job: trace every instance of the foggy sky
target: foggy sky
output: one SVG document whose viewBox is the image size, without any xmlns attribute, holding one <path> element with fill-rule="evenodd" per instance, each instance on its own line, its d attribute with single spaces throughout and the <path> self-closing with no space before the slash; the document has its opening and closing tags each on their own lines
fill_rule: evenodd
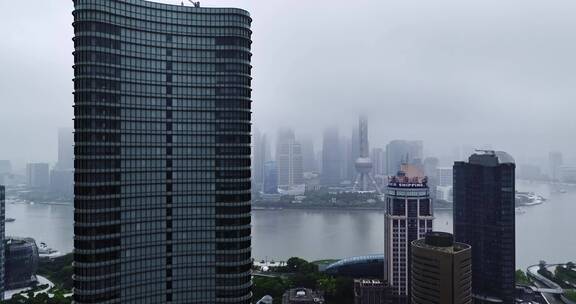
<svg viewBox="0 0 576 304">
<path fill-rule="evenodd" d="M 448 155 L 455 146 L 491 144 L 494 148 L 508 151 L 519 161 L 544 161 L 549 150 L 562 150 L 568 160 L 576 156 L 576 59 L 576 3 L 572 0 L 467 0 L 360 0 L 350 1 L 332 0 L 290 1 L 284 0 L 202 1 L 202 6 L 234 6 L 249 9 L 253 18 L 253 99 L 254 123 L 260 130 L 274 136 L 278 127 L 292 126 L 298 137 L 313 137 L 320 148 L 320 138 L 326 126 L 339 124 L 341 134 L 350 134 L 358 114 L 365 113 L 369 119 L 371 147 L 383 146 L 392 139 L 424 139 L 426 154 Z M 57 127 L 72 126 L 73 58 L 71 0 L 42 0 L 12 1 L 0 0 L 0 159 L 11 159 L 19 164 L 28 161 L 56 161 Z"/>
</svg>

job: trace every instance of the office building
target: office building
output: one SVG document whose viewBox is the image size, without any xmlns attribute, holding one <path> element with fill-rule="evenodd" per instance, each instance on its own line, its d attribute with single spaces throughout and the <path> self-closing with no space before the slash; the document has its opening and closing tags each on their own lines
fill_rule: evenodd
<svg viewBox="0 0 576 304">
<path fill-rule="evenodd" d="M 283 129 L 279 131 L 276 152 L 276 159 L 278 170 L 278 183 L 280 187 L 289 188 L 304 184 L 303 171 L 303 162 L 301 144 L 297 142 L 293 131 L 289 129 Z"/>
<path fill-rule="evenodd" d="M 5 236 L 5 187 L 0 184 L 0 220 L 1 218 L 0 225 L 0 300 L 4 299 L 5 283 L 5 240 L 4 242 Z"/>
<path fill-rule="evenodd" d="M 335 128 L 329 128 L 325 130 L 323 135 L 322 160 L 321 184 L 325 186 L 339 186 L 342 180 L 342 151 L 338 129 L 334 127 Z"/>
<path fill-rule="evenodd" d="M 452 234 L 443 232 L 429 232 L 424 238 L 412 242 L 412 250 L 411 254 L 412 260 L 412 292 L 411 299 L 413 304 L 427 304 L 431 303 L 454 304 L 472 304 L 472 294 L 471 249 L 469 245 L 461 243 L 455 243 Z"/>
<path fill-rule="evenodd" d="M 28 163 L 26 169 L 27 187 L 42 190 L 47 190 L 49 187 L 50 178 L 49 171 L 49 163 Z"/>
<path fill-rule="evenodd" d="M 433 208 L 426 177 L 414 165 L 402 165 L 401 170 L 394 176 L 390 178 L 386 192 L 385 239 L 385 254 L 386 258 L 385 270 L 394 295 L 405 301 L 409 298 L 409 294 L 411 282 L 410 261 L 411 242 L 424 237 L 426 233 L 432 231 L 433 223 Z"/>
<path fill-rule="evenodd" d="M 508 154 L 504 152 L 485 151 L 470 156 L 468 162 L 454 162 L 454 206 L 453 217 L 455 241 L 472 246 L 472 269 L 473 295 L 475 302 L 484 303 L 499 303 L 510 304 L 514 303 L 515 281 L 515 166 L 513 158 Z"/>
<path fill-rule="evenodd" d="M 377 279 L 354 279 L 354 304 L 392 304 L 392 298 L 390 293 L 390 289 L 387 282 Z"/>
<path fill-rule="evenodd" d="M 549 172 L 551 181 L 559 181 L 560 179 L 560 167 L 562 167 L 564 163 L 563 159 L 563 155 L 562 153 L 557 151 L 554 151 L 549 153 Z"/>
<path fill-rule="evenodd" d="M 251 19 L 247 11 L 231 8 L 205 8 L 198 5 L 172 5 L 140 0 L 74 0 L 75 144 L 74 303 L 251 303 L 251 171 L 251 87 Z"/>
<path fill-rule="evenodd" d="M 262 191 L 265 194 L 278 194 L 278 171 L 277 166 L 275 161 L 269 161 L 264 164 L 264 175 Z"/>
<path fill-rule="evenodd" d="M 74 168 L 74 134 L 72 128 L 60 128 L 58 131 L 58 161 L 56 167 L 61 170 L 68 170 Z"/>
<path fill-rule="evenodd" d="M 394 176 L 400 169 L 402 164 L 416 164 L 422 161 L 423 155 L 423 145 L 422 141 L 414 141 L 398 140 L 394 140 L 389 143 L 386 148 L 386 161 L 387 175 Z"/>
<path fill-rule="evenodd" d="M 10 290 L 30 287 L 38 282 L 36 275 L 36 272 L 38 267 L 39 255 L 38 248 L 34 239 L 30 238 L 23 238 L 9 237 L 4 243 L 5 271 L 4 278 L 5 290 Z"/>
</svg>

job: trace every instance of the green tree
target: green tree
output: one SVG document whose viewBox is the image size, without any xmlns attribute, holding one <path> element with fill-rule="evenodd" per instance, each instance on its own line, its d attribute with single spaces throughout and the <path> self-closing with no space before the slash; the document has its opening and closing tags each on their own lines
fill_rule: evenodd
<svg viewBox="0 0 576 304">
<path fill-rule="evenodd" d="M 517 284 L 522 284 L 529 285 L 531 282 L 527 276 L 522 270 L 518 269 L 515 274 Z"/>
</svg>

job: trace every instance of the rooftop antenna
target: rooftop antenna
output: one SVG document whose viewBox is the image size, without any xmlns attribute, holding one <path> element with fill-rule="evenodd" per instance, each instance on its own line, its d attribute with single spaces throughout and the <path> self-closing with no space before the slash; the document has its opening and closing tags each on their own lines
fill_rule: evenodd
<svg viewBox="0 0 576 304">
<path fill-rule="evenodd" d="M 189 2 L 193 4 L 194 7 L 200 7 L 200 1 L 196 1 L 188 0 Z"/>
</svg>

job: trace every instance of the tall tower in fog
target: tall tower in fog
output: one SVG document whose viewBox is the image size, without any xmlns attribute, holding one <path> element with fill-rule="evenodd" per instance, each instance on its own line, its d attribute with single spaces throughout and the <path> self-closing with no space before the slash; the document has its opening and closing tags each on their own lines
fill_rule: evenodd
<svg viewBox="0 0 576 304">
<path fill-rule="evenodd" d="M 338 186 L 342 179 L 342 151 L 340 143 L 339 133 L 337 128 L 333 127 L 325 130 L 323 136 L 322 158 L 322 162 L 321 183 L 326 186 Z"/>
<path fill-rule="evenodd" d="M 251 180 L 250 176 L 251 82 L 251 18 L 245 10 L 230 8 L 206 8 L 197 6 L 171 5 L 141 0 L 74 0 L 74 13 L 74 97 L 75 119 L 74 280 L 73 299 L 74 303 L 224 303 L 251 304 Z"/>
<path fill-rule="evenodd" d="M 302 149 L 300 143 L 296 141 L 296 140 L 293 130 L 289 129 L 283 129 L 278 132 L 276 155 L 276 161 L 278 172 L 278 186 L 290 187 L 303 184 L 304 183 L 303 172 L 303 162 Z"/>
<path fill-rule="evenodd" d="M 359 157 L 355 160 L 356 178 L 354 184 L 354 190 L 368 191 L 369 187 L 369 183 L 379 193 L 381 192 L 373 176 L 372 171 L 372 162 L 370 158 L 369 152 L 368 135 L 368 122 L 366 116 L 361 116 L 359 120 L 359 130 L 358 134 L 359 146 Z"/>
<path fill-rule="evenodd" d="M 454 162 L 454 209 L 453 216 L 455 241 L 468 244 L 472 247 L 472 294 L 477 300 L 490 299 L 498 303 L 513 304 L 515 295 L 515 160 L 506 152 L 483 151 L 470 156 L 468 162 Z"/>
</svg>

